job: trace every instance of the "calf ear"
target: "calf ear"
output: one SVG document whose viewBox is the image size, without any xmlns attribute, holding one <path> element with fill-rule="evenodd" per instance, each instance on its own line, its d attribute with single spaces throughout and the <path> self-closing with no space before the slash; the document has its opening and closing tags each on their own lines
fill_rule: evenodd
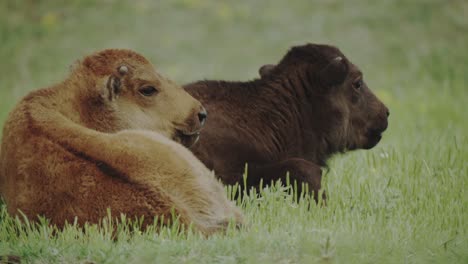
<svg viewBox="0 0 468 264">
<path fill-rule="evenodd" d="M 119 77 L 113 74 L 111 75 L 110 75 L 107 81 L 103 96 L 104 98 L 110 101 L 114 101 L 118 96 L 121 90 L 122 84 L 121 86 L 121 81 Z"/>
<path fill-rule="evenodd" d="M 268 64 L 261 66 L 259 70 L 259 73 L 262 78 L 271 73 L 271 71 L 277 66 L 272 64 L 271 64 Z"/>
<path fill-rule="evenodd" d="M 108 100 L 111 101 L 116 100 L 122 89 L 122 84 L 121 79 L 124 75 L 128 74 L 129 70 L 127 66 L 123 65 L 122 65 L 117 68 L 117 73 L 113 74 L 110 75 L 107 81 L 103 97 Z"/>
<path fill-rule="evenodd" d="M 321 84 L 325 86 L 326 87 L 331 87 L 339 85 L 343 83 L 347 76 L 349 67 L 345 60 L 341 57 L 336 57 L 324 68 L 319 72 L 319 77 Z"/>
</svg>

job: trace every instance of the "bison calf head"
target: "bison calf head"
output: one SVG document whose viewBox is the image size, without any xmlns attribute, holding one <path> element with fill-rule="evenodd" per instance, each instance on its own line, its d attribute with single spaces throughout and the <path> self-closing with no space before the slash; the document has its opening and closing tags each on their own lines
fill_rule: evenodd
<svg viewBox="0 0 468 264">
<path fill-rule="evenodd" d="M 125 129 L 141 129 L 155 131 L 175 140 L 188 147 L 195 143 L 204 124 L 207 114 L 200 102 L 188 94 L 183 88 L 161 75 L 149 61 L 141 55 L 129 50 L 120 50 L 108 49 L 86 57 L 83 63 L 83 76 L 93 76 L 94 84 L 89 85 L 91 91 L 83 91 L 83 96 L 90 98 L 82 100 L 93 104 L 88 109 L 93 109 L 92 119 L 87 121 L 88 125 L 99 130 L 112 131 L 117 131 Z"/>
<path fill-rule="evenodd" d="M 371 91 L 364 80 L 363 74 L 356 65 L 351 62 L 335 47 L 324 45 L 309 44 L 302 46 L 298 46 L 291 49 L 278 65 L 266 65 L 259 69 L 262 79 L 278 78 L 296 94 L 300 95 L 302 104 L 305 109 L 303 118 L 305 122 L 309 122 L 313 133 L 318 134 L 322 141 L 326 142 L 330 152 L 350 150 L 362 148 L 369 149 L 375 146 L 380 140 L 388 125 L 389 110 Z"/>
<path fill-rule="evenodd" d="M 369 88 L 364 80 L 362 72 L 353 64 L 345 58 L 337 57 L 320 74 L 322 78 L 333 78 L 337 69 L 335 68 L 346 68 L 349 70 L 345 73 L 336 73 L 345 75 L 342 82 L 335 84 L 335 87 L 329 87 L 330 91 L 330 107 L 341 114 L 342 118 L 340 127 L 343 134 L 341 136 L 345 142 L 347 149 L 355 149 L 360 148 L 369 149 L 375 146 L 379 142 L 382 137 L 382 133 L 387 129 L 388 123 L 389 110 L 374 94 Z"/>
</svg>

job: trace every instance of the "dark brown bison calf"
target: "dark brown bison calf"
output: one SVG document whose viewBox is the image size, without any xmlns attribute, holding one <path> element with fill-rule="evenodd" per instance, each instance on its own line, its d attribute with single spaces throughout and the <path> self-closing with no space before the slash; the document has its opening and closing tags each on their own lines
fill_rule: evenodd
<svg viewBox="0 0 468 264">
<path fill-rule="evenodd" d="M 260 68 L 261 79 L 245 82 L 211 81 L 201 81 L 186 85 L 185 89 L 208 109 L 209 117 L 198 143 L 192 147 L 192 151 L 227 184 L 241 183 L 245 164 L 248 163 L 247 187 L 257 187 L 262 179 L 266 184 L 273 180 L 284 179 L 289 171 L 291 180 L 307 184 L 309 189 L 313 191 L 315 200 L 321 187 L 321 168 L 332 154 L 357 149 L 370 149 L 379 142 L 388 124 L 387 118 L 389 114 L 387 107 L 373 94 L 364 81 L 362 72 L 335 47 L 326 45 L 307 44 L 302 46 L 293 47 L 277 65 L 266 65 Z"/>
</svg>

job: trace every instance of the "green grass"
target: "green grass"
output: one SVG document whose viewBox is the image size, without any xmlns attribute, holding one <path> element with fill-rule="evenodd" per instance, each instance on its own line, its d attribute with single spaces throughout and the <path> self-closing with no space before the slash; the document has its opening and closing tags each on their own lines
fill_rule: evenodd
<svg viewBox="0 0 468 264">
<path fill-rule="evenodd" d="M 363 70 L 368 84 L 389 107 L 391 112 L 389 129 L 380 144 L 371 151 L 358 151 L 334 157 L 324 180 L 329 200 L 326 208 L 311 207 L 309 211 L 305 202 L 297 204 L 280 190 L 267 190 L 261 198 L 247 198 L 241 205 L 248 221 L 246 227 L 238 231 L 234 230 L 205 239 L 196 234 L 179 235 L 174 228 L 165 228 L 160 232 L 134 232 L 126 224 L 119 224 L 118 240 L 113 240 L 110 232 L 89 225 L 84 231 L 72 226 L 59 233 L 44 224 L 29 227 L 8 216 L 3 206 L 0 212 L 0 255 L 12 254 L 21 256 L 23 260 L 33 262 L 162 263 L 406 263 L 468 263 L 468 123 L 465 116 L 468 99 L 468 3 L 464 1 L 347 1 L 345 5 L 334 1 L 237 1 L 234 5 L 223 1 L 193 0 L 159 1 L 68 1 L 67 6 L 60 1 L 7 1 L 0 2 L 0 123 L 4 122 L 9 110 L 27 92 L 63 79 L 73 61 L 95 50 L 110 47 L 131 48 L 145 55 L 167 76 L 181 83 L 207 78 L 216 79 L 247 80 L 256 77 L 258 68 L 263 64 L 277 62 L 290 46 L 307 42 L 335 44 Z"/>
</svg>

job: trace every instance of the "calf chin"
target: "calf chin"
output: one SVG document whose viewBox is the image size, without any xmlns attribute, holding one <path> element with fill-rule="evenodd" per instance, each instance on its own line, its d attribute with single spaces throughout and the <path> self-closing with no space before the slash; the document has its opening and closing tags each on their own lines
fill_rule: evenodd
<svg viewBox="0 0 468 264">
<path fill-rule="evenodd" d="M 174 137 L 173 139 L 177 142 L 183 145 L 188 148 L 189 148 L 199 141 L 200 132 L 197 132 L 193 134 L 185 134 L 182 132 L 178 130 L 175 133 Z"/>
<path fill-rule="evenodd" d="M 366 142 L 363 146 L 362 148 L 365 149 L 370 149 L 376 146 L 380 141 L 382 137 L 382 135 L 380 134 L 370 134 L 367 138 Z"/>
</svg>

